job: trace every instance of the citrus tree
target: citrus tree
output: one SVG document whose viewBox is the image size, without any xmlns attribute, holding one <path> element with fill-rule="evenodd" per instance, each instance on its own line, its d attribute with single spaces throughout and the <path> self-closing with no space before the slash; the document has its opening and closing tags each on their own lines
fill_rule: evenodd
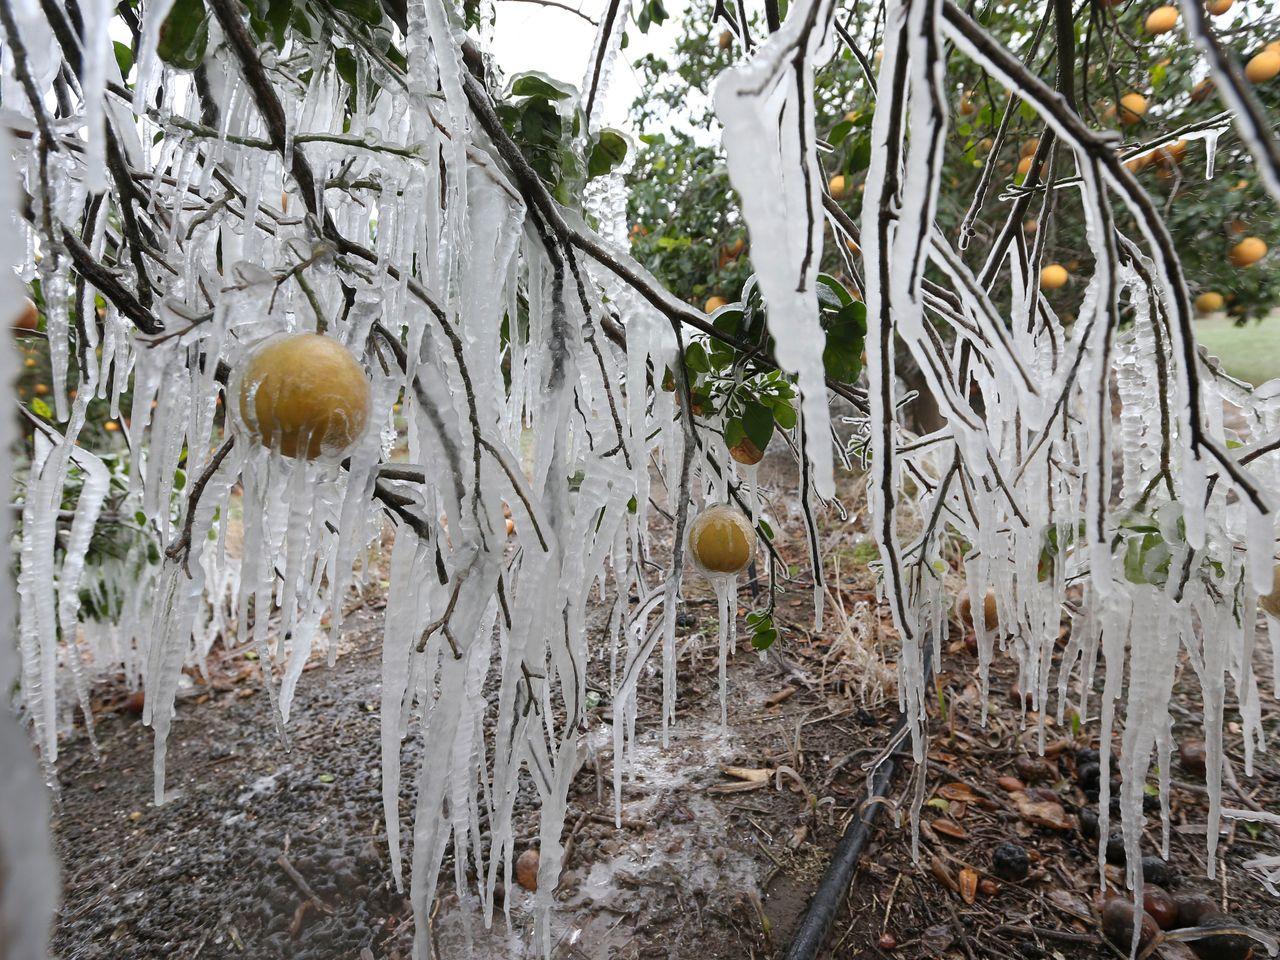
<svg viewBox="0 0 1280 960">
<path fill-rule="evenodd" d="M 1230 681 L 1250 755 L 1259 743 L 1257 607 L 1274 614 L 1275 399 L 1224 377 L 1195 351 L 1189 245 L 1166 216 L 1193 182 L 1190 141 L 1207 141 L 1251 205 L 1280 196 L 1280 160 L 1263 87 L 1280 67 L 1253 46 L 1264 26 L 1219 27 L 1197 0 L 1164 12 L 1166 54 L 1149 58 L 1135 8 L 1063 2 L 976 15 L 947 0 L 897 0 L 847 16 L 828 0 L 717 7 L 700 63 L 716 122 L 691 138 L 637 144 L 600 123 L 601 101 L 627 29 L 662 18 L 661 4 L 608 0 L 578 88 L 536 75 L 506 76 L 484 49 L 492 7 L 421 0 L 182 0 L 148 3 L 2 2 L 0 7 L 5 44 L 4 301 L 47 354 L 48 393 L 23 405 L 29 431 L 20 465 L 16 643 L 0 645 L 0 681 L 17 692 L 46 777 L 56 778 L 61 677 L 92 724 L 87 685 L 104 669 L 139 675 L 155 740 L 155 802 L 165 802 L 165 751 L 180 674 L 227 631 L 257 648 L 282 745 L 302 668 L 318 648 L 334 658 L 355 561 L 385 523 L 394 528 L 384 635 L 380 749 L 392 874 L 403 884 L 398 808 L 400 744 L 415 706 L 422 748 L 408 882 L 421 955 L 446 848 L 491 917 L 497 883 L 511 881 L 516 788 L 531 781 L 541 803 L 537 905 L 545 950 L 569 784 L 581 762 L 591 683 L 608 691 L 620 781 L 646 665 L 661 661 L 664 725 L 674 712 L 679 585 L 696 568 L 721 594 L 721 657 L 731 647 L 736 578 L 757 553 L 775 570 L 774 532 L 753 498 L 752 464 L 778 435 L 796 451 L 819 627 L 823 579 L 816 517 L 835 503 L 837 468 L 866 466 L 884 598 L 901 640 L 899 689 L 918 762 L 925 757 L 925 661 L 947 627 L 941 539 L 960 541 L 984 676 L 998 638 L 1019 656 L 1025 689 L 1043 706 L 1063 610 L 1074 624 L 1057 683 L 1061 713 L 1071 677 L 1106 659 L 1100 726 L 1106 743 L 1124 701 L 1122 820 L 1135 890 L 1146 771 L 1169 751 L 1168 699 L 1183 650 L 1203 684 L 1214 844 L 1220 807 L 1222 715 Z M 42 940 L 52 908 L 45 794 L 24 743 L 6 720 L 0 802 L 0 931 L 21 950 Z M 626 172 L 659 169 L 663 147 L 688 232 L 627 214 Z M 901 426 L 898 356 L 909 357 L 942 419 L 920 435 Z M 1219 104 L 1179 125 L 1168 103 L 1204 70 Z M 611 605 L 605 649 L 589 641 L 587 609 L 598 587 Z M 777 642 L 770 589 L 748 620 L 757 647 Z M 93 550 L 104 523 L 129 529 L 125 551 Z M 1243 266 L 1266 252 L 1258 239 L 1217 248 Z M 849 445 L 833 443 L 831 401 L 856 426 Z M 226 548 L 232 513 L 243 517 L 243 548 Z M 1110 752 L 1103 750 L 1101 811 L 1107 817 Z M 709 169 L 721 146 L 728 180 Z"/>
</svg>

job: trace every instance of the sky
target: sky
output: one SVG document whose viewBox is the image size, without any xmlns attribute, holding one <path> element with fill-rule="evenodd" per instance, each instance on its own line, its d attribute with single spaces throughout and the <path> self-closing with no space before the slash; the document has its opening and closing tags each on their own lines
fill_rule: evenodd
<svg viewBox="0 0 1280 960">
<path fill-rule="evenodd" d="M 559 80 L 581 87 L 595 35 L 595 27 L 572 13 L 525 0 L 496 0 L 497 18 L 492 49 L 496 59 L 508 76 L 528 70 L 542 71 Z M 674 47 L 679 29 L 679 22 L 688 0 L 663 0 L 670 18 L 660 26 L 651 26 L 646 34 L 641 34 L 632 17 L 628 22 L 628 47 L 622 51 L 614 72 L 603 114 L 605 124 L 624 128 L 627 111 L 640 92 L 639 76 L 631 65 L 633 60 L 649 53 L 668 54 Z M 608 0 L 562 0 L 597 21 Z"/>
</svg>

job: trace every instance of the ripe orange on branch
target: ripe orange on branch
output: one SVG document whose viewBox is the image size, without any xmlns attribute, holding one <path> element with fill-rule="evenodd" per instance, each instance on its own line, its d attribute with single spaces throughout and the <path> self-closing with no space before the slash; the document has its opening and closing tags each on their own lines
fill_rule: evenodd
<svg viewBox="0 0 1280 960">
<path fill-rule="evenodd" d="M 1232 264 L 1239 268 L 1247 267 L 1261 260 L 1267 253 L 1268 248 L 1264 241 L 1256 237 L 1246 237 L 1229 249 L 1228 257 Z"/>
<path fill-rule="evenodd" d="M 370 388 L 363 369 L 347 348 L 330 337 L 311 333 L 275 336 L 254 348 L 238 372 L 234 392 L 238 402 L 238 421 L 251 438 L 287 456 L 313 460 L 324 454 L 337 456 L 347 451 L 364 432 L 369 416 Z"/>
</svg>

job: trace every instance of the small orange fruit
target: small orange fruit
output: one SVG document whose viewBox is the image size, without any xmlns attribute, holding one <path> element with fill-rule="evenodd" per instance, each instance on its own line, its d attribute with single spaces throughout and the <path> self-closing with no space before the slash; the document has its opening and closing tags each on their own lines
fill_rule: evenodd
<svg viewBox="0 0 1280 960">
<path fill-rule="evenodd" d="M 1065 286 L 1069 279 L 1069 274 L 1067 269 L 1061 265 L 1054 263 L 1045 266 L 1041 271 L 1040 284 L 1042 289 L 1055 290 Z"/>
<path fill-rule="evenodd" d="M 1247 267 L 1261 260 L 1267 254 L 1268 248 L 1264 241 L 1256 237 L 1246 237 L 1229 249 L 1228 258 L 1237 267 Z"/>
<path fill-rule="evenodd" d="M 1147 17 L 1144 24 L 1145 29 L 1149 33 L 1157 35 L 1169 32 L 1176 26 L 1179 16 L 1178 8 L 1171 6 L 1161 6 L 1152 11 Z"/>
<path fill-rule="evenodd" d="M 39 321 L 39 314 L 33 299 L 24 296 L 22 305 L 12 324 L 15 329 L 29 331 L 37 329 Z"/>
<path fill-rule="evenodd" d="M 1225 302 L 1222 294 L 1214 291 L 1206 291 L 1197 296 L 1195 300 L 1195 308 L 1198 314 L 1205 315 L 1217 312 L 1222 310 Z"/>
<path fill-rule="evenodd" d="M 704 309 L 706 313 L 713 313 L 723 307 L 728 305 L 728 301 L 724 298 L 717 295 L 709 298 L 704 305 Z"/>
<path fill-rule="evenodd" d="M 1260 83 L 1268 81 L 1280 74 L 1280 50 L 1265 49 L 1247 61 L 1244 74 L 1251 83 Z"/>
<path fill-rule="evenodd" d="M 1210 15 L 1215 16 L 1221 15 L 1229 11 L 1233 4 L 1233 0 L 1207 0 L 1206 4 L 1206 8 Z"/>
<path fill-rule="evenodd" d="M 1148 100 L 1141 94 L 1134 92 L 1124 94 L 1120 99 L 1117 112 L 1120 120 L 1126 125 L 1132 125 L 1141 121 L 1148 108 Z"/>
<path fill-rule="evenodd" d="M 843 175 L 835 175 L 829 181 L 828 186 L 831 197 L 836 200 L 841 200 L 848 194 L 848 183 L 846 179 Z"/>
</svg>

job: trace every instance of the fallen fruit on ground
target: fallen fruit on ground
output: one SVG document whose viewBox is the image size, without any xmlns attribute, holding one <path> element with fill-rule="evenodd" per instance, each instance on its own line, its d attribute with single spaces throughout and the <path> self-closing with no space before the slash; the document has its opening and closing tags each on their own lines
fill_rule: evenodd
<svg viewBox="0 0 1280 960">
<path fill-rule="evenodd" d="M 525 889 L 531 892 L 536 892 L 538 888 L 538 874 L 540 858 L 538 849 L 531 848 L 524 851 L 517 860 L 515 866 L 515 875 L 517 883 Z"/>
<path fill-rule="evenodd" d="M 754 554 L 755 534 L 747 517 L 739 510 L 726 504 L 708 508 L 696 517 L 690 525 L 688 543 L 693 559 L 703 571 L 713 574 L 737 574 L 748 566 Z"/>
<path fill-rule="evenodd" d="M 1123 948 L 1128 947 L 1133 940 L 1135 911 L 1134 906 L 1127 896 L 1113 895 L 1106 898 L 1101 911 L 1101 924 L 1104 935 L 1114 944 Z M 1160 934 L 1158 925 L 1150 915 L 1143 911 L 1139 921 L 1138 934 L 1138 949 L 1144 948 L 1154 941 Z"/>
<path fill-rule="evenodd" d="M 1201 779 L 1205 776 L 1207 768 L 1207 750 L 1203 741 L 1196 739 L 1189 739 L 1183 741 L 1179 746 L 1179 761 L 1183 769 Z"/>
<path fill-rule="evenodd" d="M 1176 926 L 1180 928 L 1186 927 L 1199 926 L 1212 917 L 1220 915 L 1221 911 L 1217 901 L 1206 894 L 1199 892 L 1180 893 L 1173 898 L 1176 910 Z"/>
<path fill-rule="evenodd" d="M 1166 930 L 1171 929 L 1177 924 L 1178 908 L 1172 897 L 1163 887 L 1153 884 L 1145 884 L 1143 894 L 1143 903 L 1144 909 L 1155 921 L 1160 928 Z"/>
<path fill-rule="evenodd" d="M 273 337 L 253 349 L 237 374 L 235 393 L 238 399 L 237 416 L 241 426 L 254 440 L 289 457 L 312 460 L 324 455 L 339 456 L 348 451 L 363 433 L 369 417 L 370 393 L 364 370 L 346 347 L 332 338 L 317 334 L 307 333 Z"/>
<path fill-rule="evenodd" d="M 1259 952 L 1255 953 L 1253 939 L 1242 934 L 1222 933 L 1188 941 L 1188 945 L 1194 954 L 1202 960 L 1249 960 L 1250 957 L 1264 955 Z M 1239 922 L 1226 915 L 1205 917 L 1200 926 L 1211 928 L 1234 928 L 1239 926 Z"/>
<path fill-rule="evenodd" d="M 1068 282 L 1069 276 L 1067 269 L 1059 264 L 1049 264 L 1041 270 L 1040 283 L 1042 289 L 1054 290 L 1062 287 Z"/>
<path fill-rule="evenodd" d="M 1025 879 L 1029 873 L 1030 867 L 1030 861 L 1026 850 L 1018 844 L 1010 842 L 1003 842 L 994 849 L 992 856 L 992 873 L 1001 879 L 1008 881 L 1019 881 Z"/>
<path fill-rule="evenodd" d="M 985 625 L 988 630 L 994 630 L 998 628 L 998 611 L 997 602 L 994 590 L 989 590 L 985 593 L 983 602 Z M 957 615 L 963 624 L 971 628 L 975 627 L 972 611 L 971 598 L 967 591 L 960 595 L 957 601 L 956 610 Z"/>
</svg>

